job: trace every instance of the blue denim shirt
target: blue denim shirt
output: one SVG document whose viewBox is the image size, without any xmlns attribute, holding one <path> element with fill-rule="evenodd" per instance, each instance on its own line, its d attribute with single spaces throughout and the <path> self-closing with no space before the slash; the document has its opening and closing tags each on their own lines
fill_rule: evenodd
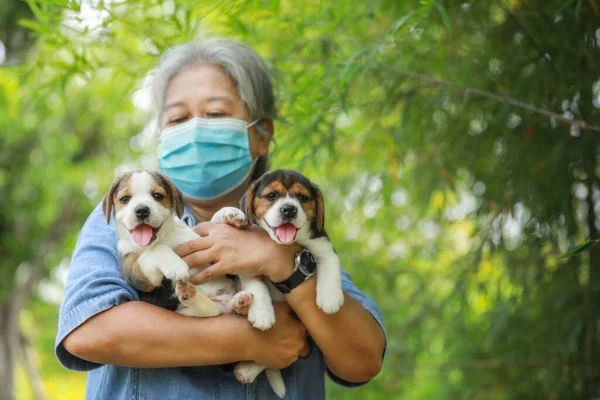
<svg viewBox="0 0 600 400">
<path fill-rule="evenodd" d="M 81 359 L 69 353 L 62 344 L 64 338 L 72 331 L 91 317 L 112 307 L 128 301 L 139 300 L 138 292 L 126 283 L 120 275 L 117 262 L 117 241 L 113 223 L 107 225 L 99 205 L 89 217 L 80 233 L 72 259 L 63 300 L 60 310 L 58 329 L 55 345 L 55 353 L 63 366 L 78 371 L 88 371 L 86 399 L 134 400 L 151 399 L 233 399 L 278 400 L 262 373 L 251 385 L 240 384 L 230 370 L 217 366 L 166 368 L 132 368 L 98 364 Z M 346 382 L 334 376 L 326 369 L 321 352 L 312 340 L 309 357 L 301 359 L 282 371 L 287 393 L 286 399 L 307 399 L 316 400 L 325 398 L 324 376 L 326 372 L 336 383 L 349 387 L 361 385 Z M 343 289 L 369 311 L 383 328 L 383 321 L 378 307 L 352 283 L 348 274 L 343 271 Z M 192 227 L 197 223 L 187 209 L 183 220 Z"/>
</svg>

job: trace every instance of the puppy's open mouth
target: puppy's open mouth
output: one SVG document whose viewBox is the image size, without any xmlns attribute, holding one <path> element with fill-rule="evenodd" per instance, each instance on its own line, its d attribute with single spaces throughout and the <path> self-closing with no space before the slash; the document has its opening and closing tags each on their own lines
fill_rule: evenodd
<svg viewBox="0 0 600 400">
<path fill-rule="evenodd" d="M 288 244 L 293 242 L 295 238 L 297 233 L 297 229 L 293 224 L 289 223 L 285 223 L 278 226 L 274 228 L 267 223 L 267 225 L 275 234 L 279 240 L 283 243 Z"/>
<path fill-rule="evenodd" d="M 146 246 L 155 240 L 157 236 L 158 231 L 160 230 L 161 226 L 154 228 L 147 224 L 140 224 L 130 231 L 134 242 L 138 247 L 142 247 Z"/>
</svg>

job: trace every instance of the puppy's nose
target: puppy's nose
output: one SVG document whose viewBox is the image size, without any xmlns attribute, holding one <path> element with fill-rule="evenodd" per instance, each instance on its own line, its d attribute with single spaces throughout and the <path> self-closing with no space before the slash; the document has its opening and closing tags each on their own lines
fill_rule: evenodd
<svg viewBox="0 0 600 400">
<path fill-rule="evenodd" d="M 147 218 L 148 217 L 150 213 L 150 209 L 146 206 L 139 206 L 135 208 L 135 214 L 138 218 L 143 219 Z"/>
<path fill-rule="evenodd" d="M 287 204 L 289 205 L 284 205 L 280 210 L 281 214 L 286 217 L 290 218 L 294 218 L 297 214 L 297 209 L 295 206 L 291 205 Z"/>
</svg>

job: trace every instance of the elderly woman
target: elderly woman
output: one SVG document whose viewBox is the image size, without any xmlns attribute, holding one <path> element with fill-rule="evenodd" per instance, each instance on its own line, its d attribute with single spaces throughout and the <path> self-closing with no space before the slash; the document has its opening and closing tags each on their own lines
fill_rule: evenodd
<svg viewBox="0 0 600 400">
<path fill-rule="evenodd" d="M 261 375 L 250 386 L 239 383 L 232 372 L 223 365 L 243 360 L 254 361 L 270 368 L 281 369 L 289 398 L 318 400 L 325 397 L 324 378 L 326 370 L 335 382 L 350 387 L 366 383 L 380 372 L 386 342 L 380 313 L 376 305 L 354 286 L 347 274 L 343 273 L 344 305 L 337 314 L 327 315 L 317 308 L 315 277 L 309 278 L 285 295 L 286 304 L 276 306 L 276 324 L 265 332 L 253 328 L 245 317 L 234 315 L 205 318 L 186 317 L 140 300 L 140 294 L 125 282 L 118 271 L 117 242 L 113 225 L 106 223 L 98 206 L 90 216 L 81 231 L 73 257 L 60 314 L 55 353 L 63 365 L 74 370 L 88 371 L 87 399 L 218 399 L 277 399 Z M 156 72 L 154 90 L 160 131 L 180 130 L 177 159 L 159 151 L 159 166 L 184 194 L 186 210 L 183 220 L 202 236 L 175 249 L 190 267 L 217 260 L 219 266 L 212 274 L 264 275 L 273 282 L 285 281 L 293 272 L 295 256 L 300 247 L 278 245 L 261 229 L 238 230 L 229 226 L 206 222 L 223 206 L 236 206 L 250 183 L 265 172 L 270 141 L 274 132 L 275 100 L 271 82 L 261 59 L 251 48 L 230 39 L 214 39 L 175 47 L 165 54 Z M 227 118 L 226 123 L 213 123 L 220 118 Z"/>
</svg>

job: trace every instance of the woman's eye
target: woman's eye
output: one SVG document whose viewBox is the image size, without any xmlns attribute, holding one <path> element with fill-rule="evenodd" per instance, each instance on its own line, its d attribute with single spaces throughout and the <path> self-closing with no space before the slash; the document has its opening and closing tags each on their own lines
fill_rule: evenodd
<svg viewBox="0 0 600 400">
<path fill-rule="evenodd" d="M 275 192 L 272 192 L 264 196 L 267 200 L 271 201 L 275 200 L 278 196 L 279 195 Z"/>
<path fill-rule="evenodd" d="M 126 196 L 121 197 L 119 200 L 122 204 L 126 204 L 130 201 L 131 197 L 126 195 Z"/>
<path fill-rule="evenodd" d="M 218 112 L 214 111 L 216 112 L 207 112 L 206 115 L 207 117 L 212 118 L 221 118 L 226 116 L 227 115 L 223 112 Z"/>
<path fill-rule="evenodd" d="M 161 201 L 165 198 L 164 197 L 162 194 L 158 193 L 153 193 L 152 197 L 157 201 Z"/>
<path fill-rule="evenodd" d="M 177 117 L 169 120 L 168 124 L 170 125 L 182 123 L 186 121 L 187 119 L 187 117 Z"/>
<path fill-rule="evenodd" d="M 311 199 L 307 196 L 301 194 L 301 195 L 298 196 L 298 197 L 301 202 L 306 202 L 310 200 Z"/>
</svg>

